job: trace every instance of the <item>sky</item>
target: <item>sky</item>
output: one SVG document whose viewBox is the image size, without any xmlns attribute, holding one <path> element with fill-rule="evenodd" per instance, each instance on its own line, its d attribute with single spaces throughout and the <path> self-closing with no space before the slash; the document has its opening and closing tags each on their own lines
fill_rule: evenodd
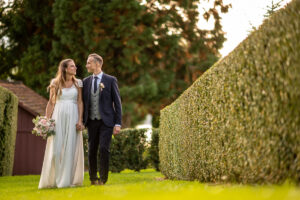
<svg viewBox="0 0 300 200">
<path fill-rule="evenodd" d="M 272 0 L 222 0 L 226 4 L 231 3 L 233 7 L 229 9 L 228 13 L 222 15 L 222 22 L 223 30 L 226 34 L 227 41 L 224 42 L 223 47 L 220 51 L 222 57 L 226 56 L 229 53 L 241 42 L 247 37 L 252 26 L 259 27 L 263 21 L 266 11 L 267 7 L 271 5 Z M 292 0 L 283 0 L 281 4 L 282 7 Z M 275 3 L 281 0 L 274 0 Z"/>
</svg>

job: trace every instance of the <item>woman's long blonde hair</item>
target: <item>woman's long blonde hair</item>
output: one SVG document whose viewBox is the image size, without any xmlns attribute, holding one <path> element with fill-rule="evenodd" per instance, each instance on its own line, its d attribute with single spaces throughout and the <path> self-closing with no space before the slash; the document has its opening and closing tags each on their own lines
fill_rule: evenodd
<svg viewBox="0 0 300 200">
<path fill-rule="evenodd" d="M 55 89 L 52 97 L 49 98 L 52 99 L 52 102 L 55 103 L 58 96 L 60 96 L 62 93 L 62 89 L 65 85 L 66 79 L 66 70 L 68 66 L 69 62 L 73 61 L 74 62 L 72 59 L 64 59 L 59 63 L 58 70 L 54 79 L 52 79 L 50 84 L 47 88 L 48 93 L 49 91 L 49 90 L 53 88 Z M 74 84 L 77 89 L 79 88 L 75 76 L 72 76 L 72 80 Z"/>
</svg>

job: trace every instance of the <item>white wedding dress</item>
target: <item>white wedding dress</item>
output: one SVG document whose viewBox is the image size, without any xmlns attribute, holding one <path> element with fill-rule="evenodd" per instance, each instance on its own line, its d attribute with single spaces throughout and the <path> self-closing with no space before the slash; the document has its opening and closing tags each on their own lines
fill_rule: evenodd
<svg viewBox="0 0 300 200">
<path fill-rule="evenodd" d="M 78 121 L 78 107 L 77 103 L 78 91 L 74 84 L 69 88 L 63 88 L 61 96 L 60 95 L 56 101 L 52 117 L 55 121 L 55 135 L 48 137 L 44 157 L 42 171 L 38 188 L 46 188 L 59 187 L 57 188 L 78 186 L 82 185 L 84 177 L 84 158 L 83 141 L 82 132 L 76 131 L 76 124 Z M 82 81 L 77 79 L 78 86 L 82 88 Z"/>
</svg>

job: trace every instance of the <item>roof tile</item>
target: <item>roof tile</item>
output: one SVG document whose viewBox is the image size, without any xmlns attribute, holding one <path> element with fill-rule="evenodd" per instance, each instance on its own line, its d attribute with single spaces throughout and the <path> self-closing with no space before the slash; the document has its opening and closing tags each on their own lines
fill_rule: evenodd
<svg viewBox="0 0 300 200">
<path fill-rule="evenodd" d="M 10 82 L 2 80 L 0 80 L 0 86 L 4 87 L 8 89 L 14 93 L 19 99 L 19 103 L 20 103 L 27 108 L 34 112 L 39 114 L 40 115 L 45 115 L 45 111 L 47 104 L 48 100 L 37 93 L 28 87 L 26 86 L 21 82 Z"/>
</svg>

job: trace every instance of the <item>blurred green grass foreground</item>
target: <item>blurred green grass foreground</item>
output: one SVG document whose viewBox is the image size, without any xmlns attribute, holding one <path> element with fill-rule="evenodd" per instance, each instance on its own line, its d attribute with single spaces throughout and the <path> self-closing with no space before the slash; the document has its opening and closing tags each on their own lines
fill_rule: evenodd
<svg viewBox="0 0 300 200">
<path fill-rule="evenodd" d="M 292 184 L 288 183 L 281 185 L 267 185 L 261 186 L 251 185 L 242 185 L 228 184 L 224 185 L 206 184 L 197 182 L 165 180 L 162 174 L 151 169 L 147 169 L 140 172 L 135 172 L 126 170 L 121 173 L 114 173 L 110 174 L 108 183 L 104 186 L 91 186 L 88 177 L 88 173 L 85 174 L 85 179 L 83 187 L 58 189 L 46 189 L 38 190 L 39 175 L 23 176 L 10 176 L 0 177 L 0 199 L 11 200 L 24 200 L 45 199 L 49 200 L 54 199 L 70 199 L 74 200 L 78 199 L 82 200 L 87 199 L 107 200 L 112 199 L 152 199 L 156 200 L 163 199 L 223 199 L 233 200 L 238 199 L 268 199 L 273 200 L 280 199 L 293 200 L 300 199 L 300 188 Z"/>
</svg>

